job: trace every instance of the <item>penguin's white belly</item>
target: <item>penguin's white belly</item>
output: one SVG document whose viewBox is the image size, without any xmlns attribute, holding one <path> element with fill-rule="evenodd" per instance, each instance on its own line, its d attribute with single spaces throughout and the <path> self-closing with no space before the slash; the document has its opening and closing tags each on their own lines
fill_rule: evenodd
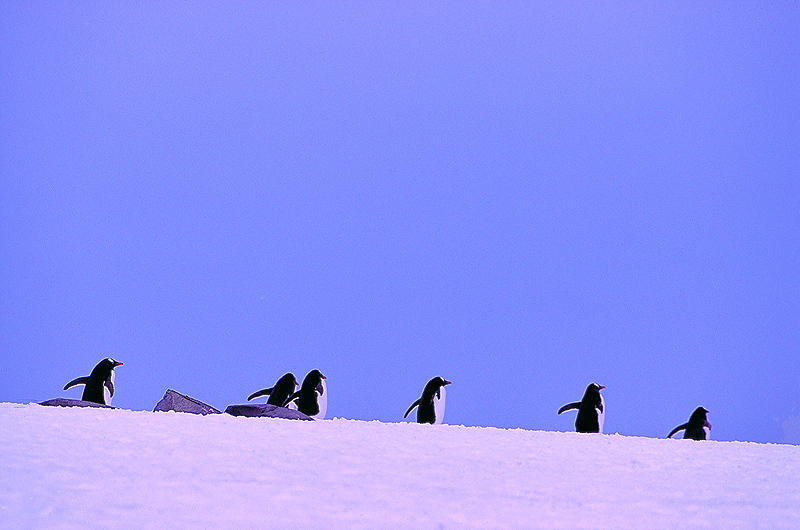
<svg viewBox="0 0 800 530">
<path fill-rule="evenodd" d="M 319 413 L 313 417 L 317 419 L 324 419 L 326 415 L 327 409 L 328 392 L 326 380 L 321 378 L 322 389 L 323 387 L 323 392 L 321 395 L 317 394 L 317 401 L 319 408 Z"/>
<path fill-rule="evenodd" d="M 710 440 L 711 438 L 710 436 L 711 430 L 709 427 L 705 426 L 704 425 L 703 430 L 705 433 L 705 438 L 706 440 Z"/>
<path fill-rule="evenodd" d="M 603 430 L 605 411 L 605 405 L 603 397 L 601 393 L 600 398 L 602 410 L 596 408 L 598 418 L 599 433 L 602 434 Z"/>
<path fill-rule="evenodd" d="M 441 424 L 443 421 L 445 410 L 446 390 L 446 386 L 441 386 L 439 390 L 439 397 L 434 393 L 433 403 L 435 418 L 434 424 Z"/>
</svg>

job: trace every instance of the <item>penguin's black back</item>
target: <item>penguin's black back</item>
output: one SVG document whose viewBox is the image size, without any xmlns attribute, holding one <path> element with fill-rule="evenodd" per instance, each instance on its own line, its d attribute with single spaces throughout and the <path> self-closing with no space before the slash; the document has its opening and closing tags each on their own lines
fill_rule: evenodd
<svg viewBox="0 0 800 530">
<path fill-rule="evenodd" d="M 297 406 L 298 411 L 310 416 L 315 416 L 321 412 L 317 398 L 317 393 L 322 394 L 324 390 L 322 384 L 323 374 L 318 370 L 314 369 L 305 377 L 299 391 L 291 395 L 287 401 L 286 404 L 296 398 Z"/>
<path fill-rule="evenodd" d="M 587 388 L 581 401 L 568 404 L 562 407 L 558 412 L 560 414 L 568 410 L 577 409 L 578 411 L 575 423 L 576 432 L 587 433 L 596 433 L 601 432 L 600 415 L 604 413 L 604 409 L 603 400 L 600 394 L 600 390 L 606 387 L 593 383 L 592 382 Z"/>
<path fill-rule="evenodd" d="M 597 409 L 602 409 L 602 401 L 600 397 L 598 386 L 594 384 L 590 384 L 587 388 L 581 402 L 576 419 L 576 431 L 586 433 L 596 433 L 600 431 L 599 419 Z"/>
<path fill-rule="evenodd" d="M 276 383 L 274 387 L 269 388 L 258 391 L 252 394 L 248 397 L 248 401 L 267 395 L 269 396 L 267 404 L 282 407 L 286 403 L 296 387 L 296 377 L 291 373 L 286 373 Z"/>
<path fill-rule="evenodd" d="M 303 392 L 301 391 L 297 400 L 297 409 L 298 411 L 310 416 L 314 416 L 320 412 L 318 403 L 316 397 L 313 393 Z"/>
<path fill-rule="evenodd" d="M 440 388 L 450 383 L 442 378 L 437 376 L 429 381 L 424 388 L 421 398 L 417 402 L 417 423 L 424 423 L 435 424 L 436 420 L 436 413 L 434 403 L 434 398 L 439 396 Z"/>
<path fill-rule="evenodd" d="M 708 425 L 707 416 L 707 410 L 702 407 L 698 407 L 691 415 L 686 427 L 683 438 L 685 439 L 702 440 L 706 440 L 706 432 L 703 428 Z"/>
<path fill-rule="evenodd" d="M 96 365 L 89 376 L 82 396 L 82 400 L 101 404 L 106 404 L 105 399 L 104 389 L 106 385 L 106 381 L 110 381 L 112 372 L 115 366 L 115 362 L 111 359 L 106 358 Z"/>
<path fill-rule="evenodd" d="M 273 388 L 269 398 L 267 404 L 278 406 L 282 406 L 283 404 L 294 391 L 296 384 L 296 377 L 291 373 L 287 373 L 278 380 Z"/>
<path fill-rule="evenodd" d="M 578 413 L 575 424 L 576 432 L 587 433 L 595 433 L 599 432 L 599 426 L 598 415 L 595 409 L 594 405 L 589 405 L 582 403 L 578 410 Z"/>
<path fill-rule="evenodd" d="M 435 410 L 433 403 L 433 394 L 428 398 L 421 399 L 417 409 L 417 423 L 424 423 L 435 424 L 436 419 Z"/>
</svg>

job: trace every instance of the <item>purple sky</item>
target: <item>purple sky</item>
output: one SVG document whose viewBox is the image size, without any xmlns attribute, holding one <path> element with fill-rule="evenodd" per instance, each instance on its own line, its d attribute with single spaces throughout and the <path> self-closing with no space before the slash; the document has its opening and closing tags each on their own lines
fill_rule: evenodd
<svg viewBox="0 0 800 530">
<path fill-rule="evenodd" d="M 556 415 L 559 406 L 578 399 L 591 380 L 606 386 L 606 432 L 663 437 L 700 405 L 709 409 L 714 439 L 800 443 L 800 12 L 797 2 L 724 2 L 662 6 L 627 4 L 480 3 L 266 2 L 3 2 L 0 12 L 0 401 L 25 402 L 81 395 L 60 388 L 107 356 L 118 358 L 116 407 L 151 410 L 169 387 L 218 407 L 240 402 L 290 370 L 300 379 L 314 367 L 328 376 L 329 416 L 397 422 L 431 376 L 449 379 L 446 423 L 553 430 L 572 430 L 574 414 Z"/>
</svg>

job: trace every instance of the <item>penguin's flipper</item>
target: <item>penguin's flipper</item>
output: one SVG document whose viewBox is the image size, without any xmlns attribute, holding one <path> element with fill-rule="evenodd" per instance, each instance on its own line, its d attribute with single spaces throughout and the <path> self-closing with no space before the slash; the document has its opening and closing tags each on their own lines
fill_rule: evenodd
<svg viewBox="0 0 800 530">
<path fill-rule="evenodd" d="M 578 409 L 580 406 L 580 402 L 575 402 L 563 406 L 559 409 L 558 414 L 560 414 L 566 411 L 574 409 Z"/>
<path fill-rule="evenodd" d="M 322 381 L 320 381 L 316 386 L 316 390 L 319 394 L 320 396 L 324 394 L 324 388 L 322 384 Z"/>
<path fill-rule="evenodd" d="M 270 387 L 272 388 L 263 389 L 252 394 L 246 400 L 250 401 L 256 398 L 268 395 L 272 395 L 271 394 L 274 389 L 274 387 Z"/>
<path fill-rule="evenodd" d="M 411 405 L 407 411 L 404 416 L 405 419 L 411 411 L 421 403 L 422 399 L 423 398 L 419 398 Z"/>
<path fill-rule="evenodd" d="M 75 386 L 81 385 L 85 385 L 88 383 L 89 377 L 87 376 L 82 376 L 84 377 L 79 377 L 68 383 L 64 388 L 64 390 L 66 390 Z"/>
<path fill-rule="evenodd" d="M 286 399 L 282 405 L 282 407 L 286 407 L 299 396 L 300 392 L 301 391 L 297 391 L 292 394 Z"/>
<path fill-rule="evenodd" d="M 685 429 L 688 427 L 688 423 L 685 423 L 675 428 L 669 433 L 668 438 L 670 438 L 677 432 Z"/>
<path fill-rule="evenodd" d="M 104 381 L 104 386 L 108 389 L 109 393 L 109 396 L 112 397 L 114 396 L 114 385 L 113 381 L 109 378 Z"/>
</svg>

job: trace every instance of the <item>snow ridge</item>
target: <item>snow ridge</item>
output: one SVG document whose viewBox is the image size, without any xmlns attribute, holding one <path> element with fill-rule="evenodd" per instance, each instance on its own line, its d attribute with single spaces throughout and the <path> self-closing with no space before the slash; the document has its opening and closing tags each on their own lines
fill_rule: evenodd
<svg viewBox="0 0 800 530">
<path fill-rule="evenodd" d="M 0 527 L 70 529 L 98 528 L 131 529 L 154 528 L 432 529 L 641 528 L 795 528 L 800 517 L 800 446 L 684 440 L 473 427 L 348 420 L 302 421 L 109 409 L 48 407 L 2 403 L 0 415 Z"/>
</svg>

